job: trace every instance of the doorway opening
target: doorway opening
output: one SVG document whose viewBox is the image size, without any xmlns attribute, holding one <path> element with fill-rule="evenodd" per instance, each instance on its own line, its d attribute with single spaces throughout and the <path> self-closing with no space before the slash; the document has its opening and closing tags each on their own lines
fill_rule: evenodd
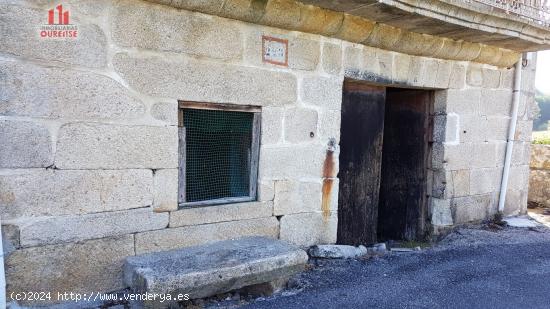
<svg viewBox="0 0 550 309">
<path fill-rule="evenodd" d="M 337 243 L 342 244 L 358 245 L 390 240 L 421 240 L 426 236 L 428 211 L 428 177 L 430 173 L 432 124 L 431 118 L 433 106 L 433 91 L 428 90 L 382 87 L 346 79 L 343 90 L 341 137 L 340 144 L 339 201 Z"/>
</svg>

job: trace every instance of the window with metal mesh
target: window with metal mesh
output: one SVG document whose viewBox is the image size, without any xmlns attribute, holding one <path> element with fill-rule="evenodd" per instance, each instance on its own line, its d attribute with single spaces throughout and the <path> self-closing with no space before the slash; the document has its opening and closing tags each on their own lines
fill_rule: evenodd
<svg viewBox="0 0 550 309">
<path fill-rule="evenodd" d="M 183 125 L 185 129 L 185 147 L 186 151 L 185 158 L 185 202 L 192 202 L 250 196 L 251 151 L 253 124 L 253 113 L 232 111 L 197 109 L 183 108 Z"/>
</svg>

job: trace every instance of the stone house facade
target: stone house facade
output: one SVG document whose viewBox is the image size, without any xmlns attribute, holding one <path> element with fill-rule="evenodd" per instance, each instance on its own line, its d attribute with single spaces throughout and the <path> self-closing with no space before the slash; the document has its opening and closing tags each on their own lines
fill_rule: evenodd
<svg viewBox="0 0 550 309">
<path fill-rule="evenodd" d="M 487 13 L 485 29 L 473 29 L 475 14 L 468 17 L 472 24 L 459 26 L 473 31 L 462 38 L 424 33 L 429 26 L 413 31 L 404 26 L 376 20 L 375 11 L 381 16 L 398 12 L 367 10 L 364 17 L 356 1 L 340 1 L 340 7 L 330 7 L 329 1 L 296 2 L 288 0 L 253 1 L 241 0 L 212 1 L 68 0 L 61 3 L 78 29 L 78 38 L 41 38 L 39 28 L 47 23 L 48 11 L 60 3 L 52 1 L 1 0 L 0 19 L 0 211 L 6 255 L 7 291 L 116 291 L 124 288 L 121 267 L 125 257 L 251 235 L 264 235 L 302 246 L 337 242 L 339 199 L 339 162 L 343 87 L 350 80 L 390 87 L 428 90 L 432 95 L 430 118 L 433 130 L 429 139 L 425 232 L 431 236 L 455 225 L 491 218 L 497 210 L 513 93 L 514 66 L 522 52 L 537 50 L 549 45 L 549 30 L 512 16 Z M 183 101 L 258 107 L 261 123 L 256 193 L 251 201 L 204 207 L 181 207 L 178 196 L 180 166 L 178 109 Z M 512 166 L 504 213 L 510 215 L 526 212 L 535 63 L 534 54 L 524 70 Z M 263 38 L 267 36 L 287 42 L 285 66 L 263 61 Z M 458 13 L 473 12 L 470 8 L 456 4 Z M 505 34 L 494 31 L 501 23 L 507 23 Z M 444 26 L 455 24 L 428 17 Z M 396 5 L 395 9 L 408 14 L 408 9 Z M 499 44 L 487 44 L 497 37 Z M 442 6 L 456 5 L 440 1 Z"/>
</svg>

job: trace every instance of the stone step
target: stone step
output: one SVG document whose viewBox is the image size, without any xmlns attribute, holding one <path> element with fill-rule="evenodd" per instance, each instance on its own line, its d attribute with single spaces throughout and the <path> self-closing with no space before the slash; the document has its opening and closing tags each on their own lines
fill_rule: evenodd
<svg viewBox="0 0 550 309">
<path fill-rule="evenodd" d="M 202 245 L 167 251 L 128 257 L 124 267 L 124 275 L 125 283 L 136 293 L 189 294 L 190 299 L 202 298 L 249 286 L 270 282 L 283 278 L 287 278 L 303 270 L 308 259 L 306 252 L 296 247 L 281 241 L 264 237 L 248 237 L 239 239 L 223 241 Z M 162 305 L 153 307 L 168 307 L 167 302 Z"/>
</svg>

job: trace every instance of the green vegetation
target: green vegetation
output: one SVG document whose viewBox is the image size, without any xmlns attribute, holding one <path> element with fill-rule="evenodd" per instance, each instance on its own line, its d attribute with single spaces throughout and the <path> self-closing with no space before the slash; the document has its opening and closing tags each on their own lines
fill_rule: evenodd
<svg viewBox="0 0 550 309">
<path fill-rule="evenodd" d="M 550 145 L 550 131 L 542 131 L 538 132 L 533 132 L 533 139 L 532 143 L 535 144 L 545 144 Z"/>
<path fill-rule="evenodd" d="M 550 121 L 550 94 L 545 94 L 537 90 L 535 100 L 539 106 L 540 112 L 538 116 L 534 121 L 533 126 L 533 131 L 545 131 L 549 130 L 548 125 L 549 120 Z"/>
<path fill-rule="evenodd" d="M 541 92 L 537 90 L 535 100 L 539 107 L 540 111 L 537 117 L 533 123 L 533 127 L 532 144 L 545 144 L 550 145 L 550 129 L 549 125 L 550 117 L 550 95 Z"/>
</svg>

